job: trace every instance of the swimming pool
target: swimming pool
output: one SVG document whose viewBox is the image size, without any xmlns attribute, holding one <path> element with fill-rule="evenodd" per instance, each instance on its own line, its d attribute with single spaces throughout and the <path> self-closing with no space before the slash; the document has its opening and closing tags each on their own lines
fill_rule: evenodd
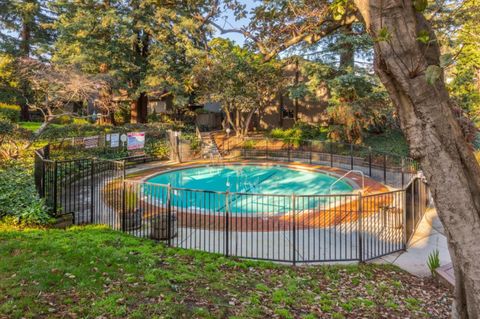
<svg viewBox="0 0 480 319">
<path fill-rule="evenodd" d="M 228 208 L 228 212 L 249 214 L 256 213 L 282 214 L 293 209 L 292 194 L 299 195 L 321 195 L 353 193 L 353 186 L 344 180 L 337 182 L 330 194 L 330 186 L 339 178 L 321 172 L 297 169 L 278 165 L 265 166 L 261 165 L 213 165 L 173 170 L 156 175 L 147 179 L 150 184 L 145 185 L 144 193 L 162 203 L 166 202 L 166 191 L 155 191 L 155 184 L 165 185 L 170 184 L 173 190 L 171 200 L 173 206 L 203 211 L 225 212 Z M 310 209 L 336 199 L 335 198 L 311 196 L 306 200 L 296 202 L 296 208 Z M 226 191 L 230 192 L 227 199 Z"/>
</svg>

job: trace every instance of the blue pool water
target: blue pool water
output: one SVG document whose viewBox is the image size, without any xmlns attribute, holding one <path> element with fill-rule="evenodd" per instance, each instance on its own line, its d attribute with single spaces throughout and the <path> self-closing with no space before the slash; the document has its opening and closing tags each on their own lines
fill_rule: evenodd
<svg viewBox="0 0 480 319">
<path fill-rule="evenodd" d="M 304 170 L 299 170 L 281 166 L 237 165 L 227 165 L 225 166 L 209 166 L 189 168 L 162 173 L 148 179 L 148 183 L 165 185 L 170 184 L 173 189 L 172 194 L 172 205 L 179 208 L 188 208 L 194 210 L 214 212 L 225 212 L 228 205 L 228 211 L 234 213 L 257 213 L 282 214 L 292 209 L 292 194 L 299 195 L 328 195 L 330 186 L 338 178 L 322 173 Z M 320 197 L 297 197 L 295 209 L 310 209 L 335 199 Z M 144 193 L 154 198 L 157 202 L 166 203 L 166 191 L 151 184 L 144 189 Z M 343 180 L 336 184 L 331 194 L 351 193 L 354 188 Z M 228 199 L 223 192 L 230 191 Z"/>
</svg>

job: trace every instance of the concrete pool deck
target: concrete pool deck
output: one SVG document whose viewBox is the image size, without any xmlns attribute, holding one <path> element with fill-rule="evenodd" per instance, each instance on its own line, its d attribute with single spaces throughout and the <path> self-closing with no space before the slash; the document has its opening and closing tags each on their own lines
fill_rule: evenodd
<svg viewBox="0 0 480 319">
<path fill-rule="evenodd" d="M 444 266 L 451 263 L 451 259 L 448 248 L 446 236 L 444 234 L 444 230 L 436 211 L 433 207 L 426 212 L 410 242 L 410 246 L 405 251 L 394 253 L 377 259 L 373 262 L 384 263 L 390 263 L 396 265 L 412 274 L 422 277 L 426 277 L 431 275 L 430 271 L 427 265 L 427 260 L 430 253 L 437 249 L 439 250 L 440 265 Z"/>
<path fill-rule="evenodd" d="M 407 271 L 417 276 L 425 277 L 431 275 L 427 265 L 426 264 L 429 254 L 436 249 L 439 249 L 440 262 L 442 266 L 451 264 L 451 260 L 448 249 L 446 238 L 444 234 L 443 227 L 433 207 L 426 212 L 410 242 L 410 246 L 405 250 L 375 259 L 370 262 L 379 263 L 389 263 L 394 264 Z M 130 168 L 126 171 L 128 175 L 144 176 L 145 172 L 151 172 L 160 168 L 164 168 L 178 163 L 170 161 L 163 162 L 153 162 L 140 165 Z M 275 247 L 270 247 L 273 254 L 279 256 L 285 254 L 287 258 L 290 250 L 291 249 L 285 248 L 291 246 L 291 239 L 289 235 L 283 238 L 286 247 L 279 250 Z M 179 241 L 180 246 L 197 236 L 196 233 L 200 230 L 191 230 L 183 229 L 183 238 Z M 257 252 L 257 246 L 251 243 L 241 255 L 248 257 L 254 257 Z M 279 236 L 274 233 L 268 235 L 264 234 L 244 233 L 245 238 L 253 238 L 252 243 L 256 242 L 259 236 L 265 236 L 264 239 L 271 236 Z M 327 246 L 325 250 L 322 254 L 335 254 L 334 250 L 329 250 L 330 243 L 322 243 Z M 356 237 L 356 230 L 353 227 L 347 230 L 350 236 Z M 343 252 L 346 256 L 353 256 L 354 254 L 348 250 Z M 303 259 L 299 251 L 298 262 L 301 263 Z M 223 247 L 219 246 L 213 252 L 218 249 L 223 251 Z M 322 236 L 318 236 L 319 242 Z M 202 247 L 192 247 L 197 249 Z"/>
</svg>

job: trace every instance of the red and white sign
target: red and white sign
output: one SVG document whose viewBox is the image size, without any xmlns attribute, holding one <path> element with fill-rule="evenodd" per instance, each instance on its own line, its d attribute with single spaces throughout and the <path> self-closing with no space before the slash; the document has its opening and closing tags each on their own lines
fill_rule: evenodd
<svg viewBox="0 0 480 319">
<path fill-rule="evenodd" d="M 145 144 L 145 132 L 129 132 L 131 133 L 127 133 L 127 150 L 130 150 L 143 149 Z"/>
</svg>

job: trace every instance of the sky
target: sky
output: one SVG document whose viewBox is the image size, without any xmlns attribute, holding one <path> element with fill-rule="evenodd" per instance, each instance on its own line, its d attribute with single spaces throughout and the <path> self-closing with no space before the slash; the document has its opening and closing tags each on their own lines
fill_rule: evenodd
<svg viewBox="0 0 480 319">
<path fill-rule="evenodd" d="M 236 20 L 232 12 L 225 12 L 226 17 L 223 17 L 216 20 L 216 23 L 225 28 L 240 28 L 249 24 L 250 18 L 247 14 L 247 17 L 239 20 Z M 245 37 L 238 33 L 233 33 L 221 34 L 217 30 L 216 36 L 230 39 L 239 45 L 243 45 L 245 41 Z M 249 12 L 259 3 L 254 0 L 239 0 L 239 2 L 246 5 L 247 12 Z"/>
</svg>

